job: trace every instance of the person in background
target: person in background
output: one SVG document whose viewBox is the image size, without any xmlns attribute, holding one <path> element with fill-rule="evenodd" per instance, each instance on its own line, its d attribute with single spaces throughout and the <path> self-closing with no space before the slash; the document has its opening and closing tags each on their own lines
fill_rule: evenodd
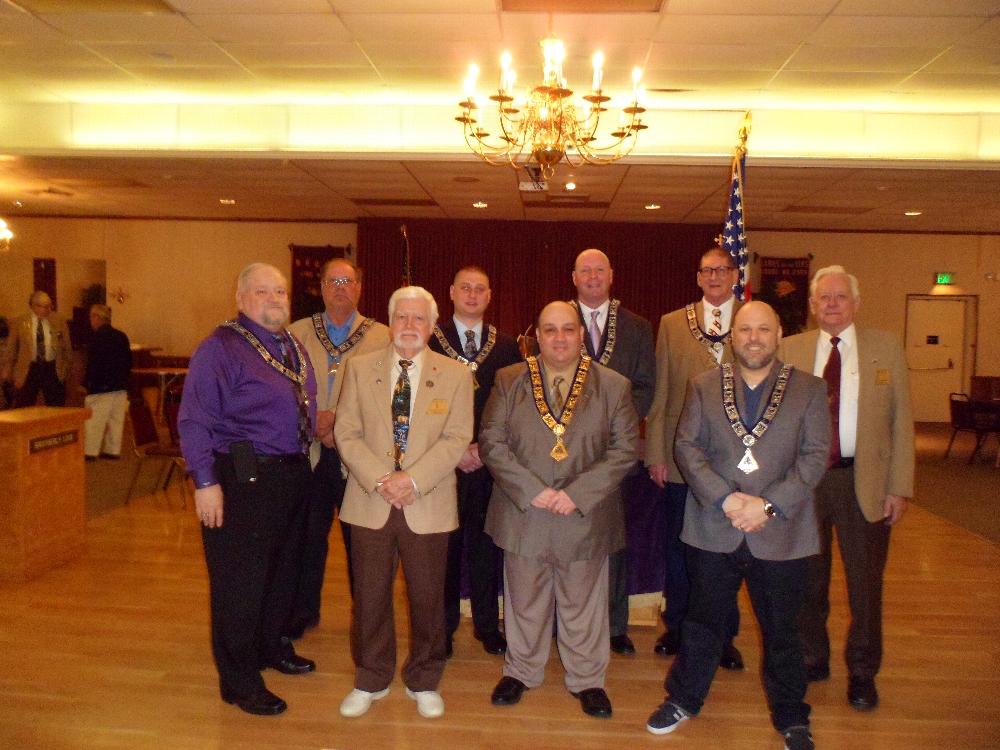
<svg viewBox="0 0 1000 750">
<path fill-rule="evenodd" d="M 69 330 L 65 320 L 53 312 L 53 302 L 45 291 L 34 291 L 28 301 L 31 312 L 12 322 L 3 361 L 0 365 L 0 381 L 11 383 L 14 392 L 13 407 L 35 406 L 40 391 L 47 406 L 64 406 L 66 399 L 66 381 L 71 369 L 72 354 Z"/>
<path fill-rule="evenodd" d="M 89 320 L 93 333 L 88 347 L 84 386 L 87 392 L 83 405 L 93 412 L 84 425 L 84 447 L 85 459 L 95 461 L 99 455 L 110 460 L 120 458 L 125 415 L 128 407 L 128 393 L 129 379 L 132 366 L 132 354 L 129 340 L 125 333 L 111 326 L 111 308 L 103 304 L 93 304 L 89 312 Z"/>
</svg>

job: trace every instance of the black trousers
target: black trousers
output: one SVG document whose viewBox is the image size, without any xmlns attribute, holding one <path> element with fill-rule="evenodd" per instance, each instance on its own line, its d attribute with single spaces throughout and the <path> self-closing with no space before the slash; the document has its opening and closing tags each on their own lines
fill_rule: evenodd
<svg viewBox="0 0 1000 750">
<path fill-rule="evenodd" d="M 888 552 L 890 529 L 883 521 L 870 523 L 861 512 L 854 490 L 854 467 L 829 469 L 816 490 L 816 509 L 820 531 L 821 553 L 810 559 L 807 599 L 799 621 L 806 663 L 812 665 L 827 664 L 831 655 L 827 624 L 830 607 L 829 597 L 832 533 L 835 528 L 845 574 L 851 618 L 845 650 L 845 658 L 849 674 L 854 677 L 874 678 L 880 667 L 882 655 L 882 599 L 883 577 Z"/>
<path fill-rule="evenodd" d="M 223 526 L 212 529 L 201 527 L 210 585 L 212 646 L 223 698 L 231 700 L 247 696 L 264 684 L 260 674 L 261 667 L 280 658 L 292 648 L 286 638 L 298 571 L 304 525 L 305 492 L 310 478 L 308 459 L 293 463 L 260 463 L 257 482 L 238 483 L 229 456 L 217 456 L 216 467 L 224 495 Z"/>
<path fill-rule="evenodd" d="M 665 685 L 669 696 L 690 714 L 697 714 L 701 709 L 718 666 L 726 634 L 726 618 L 734 605 L 742 581 L 746 580 L 751 602 L 762 633 L 763 647 L 763 680 L 773 725 L 779 732 L 796 725 L 808 725 L 810 708 L 804 701 L 806 690 L 805 670 L 797 627 L 797 618 L 804 599 L 809 558 L 780 561 L 761 560 L 752 556 L 744 541 L 733 553 L 718 553 L 692 548 L 688 560 L 691 591 L 688 612 L 683 624 L 680 650 L 668 674 Z"/>
<path fill-rule="evenodd" d="M 15 408 L 35 406 L 39 392 L 43 395 L 45 404 L 49 406 L 65 406 L 66 392 L 65 384 L 58 379 L 54 360 L 41 363 L 35 361 L 30 364 L 24 384 L 15 394 L 14 403 Z"/>
<path fill-rule="evenodd" d="M 459 627 L 463 549 L 468 564 L 470 603 L 475 633 L 481 635 L 487 635 L 499 630 L 499 614 L 498 601 L 499 585 L 498 566 L 501 552 L 484 529 L 493 480 L 487 469 L 483 467 L 471 473 L 459 472 L 457 476 L 459 527 L 449 535 L 444 601 L 447 633 L 450 637 Z"/>
<path fill-rule="evenodd" d="M 320 615 L 322 591 L 329 548 L 329 537 L 335 514 L 340 511 L 347 483 L 341 472 L 341 460 L 336 449 L 321 446 L 320 458 L 313 470 L 308 492 L 307 505 L 307 517 L 298 588 L 293 610 L 293 625 L 298 626 L 318 620 Z M 351 561 L 350 525 L 341 523 L 340 526 L 347 555 L 349 586 L 353 581 L 353 569 Z"/>
<path fill-rule="evenodd" d="M 689 548 L 681 539 L 685 512 L 688 484 L 668 482 L 660 494 L 665 504 L 665 576 L 663 594 L 667 605 L 661 616 L 667 630 L 679 634 L 682 629 L 681 625 L 687 613 L 690 594 L 690 587 L 686 559 L 689 553 Z M 726 619 L 726 640 L 732 640 L 738 634 L 740 618 L 738 607 L 735 602 Z"/>
</svg>

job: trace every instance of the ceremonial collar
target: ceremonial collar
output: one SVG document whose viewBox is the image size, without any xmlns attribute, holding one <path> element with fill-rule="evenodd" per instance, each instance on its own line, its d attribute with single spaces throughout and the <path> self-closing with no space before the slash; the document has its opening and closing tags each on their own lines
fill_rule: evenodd
<svg viewBox="0 0 1000 750">
<path fill-rule="evenodd" d="M 221 325 L 230 328 L 237 333 L 254 348 L 267 364 L 297 385 L 303 387 L 306 382 L 307 370 L 306 359 L 296 339 L 284 328 L 278 333 L 267 332 L 272 336 L 283 337 L 290 342 L 298 360 L 298 372 L 293 371 L 280 362 L 269 352 L 256 334 L 237 320 L 233 319 L 225 322 Z"/>
<path fill-rule="evenodd" d="M 374 319 L 364 318 L 351 335 L 339 346 L 333 344 L 327 332 L 323 313 L 316 313 L 311 316 L 316 336 L 327 352 L 338 363 L 340 358 L 352 349 L 364 336 L 370 327 L 375 323 Z"/>
<path fill-rule="evenodd" d="M 588 374 L 592 359 L 587 354 L 582 354 L 574 376 L 568 396 L 558 420 L 552 414 L 546 399 L 538 358 L 533 356 L 526 359 L 536 408 L 542 420 L 556 437 L 556 443 L 549 455 L 558 463 L 570 456 L 563 440 L 563 436 L 575 413 L 575 409 Z"/>
<path fill-rule="evenodd" d="M 439 325 L 434 328 L 434 334 L 444 353 L 449 357 L 467 366 L 473 373 L 474 386 L 478 387 L 478 382 L 476 378 L 476 373 L 491 353 L 496 343 L 497 337 L 497 329 L 492 325 L 483 324 L 486 334 L 484 343 L 475 357 L 471 360 L 455 350 L 447 338 L 443 330 Z"/>
</svg>

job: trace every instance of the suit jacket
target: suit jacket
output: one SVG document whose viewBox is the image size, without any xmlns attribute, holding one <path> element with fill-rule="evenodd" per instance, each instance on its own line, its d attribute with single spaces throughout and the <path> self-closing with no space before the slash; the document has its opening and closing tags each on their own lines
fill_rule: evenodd
<svg viewBox="0 0 1000 750">
<path fill-rule="evenodd" d="M 415 502 L 404 508 L 405 520 L 416 534 L 453 531 L 458 526 L 455 467 L 472 439 L 472 377 L 467 367 L 427 349 L 420 375 L 421 381 L 412 407 L 407 449 L 401 466 L 414 480 L 420 495 Z M 391 507 L 375 490 L 377 480 L 394 469 L 391 400 L 392 364 L 398 357 L 390 347 L 352 358 L 342 374 L 344 381 L 335 424 L 335 436 L 340 456 L 349 473 L 340 517 L 344 522 L 374 529 L 382 528 L 388 520 Z"/>
<path fill-rule="evenodd" d="M 128 389 L 130 374 L 133 362 L 129 339 L 125 333 L 106 324 L 95 330 L 88 345 L 86 370 L 84 380 L 84 386 L 89 394 L 106 393 Z"/>
<path fill-rule="evenodd" d="M 792 370 L 782 404 L 769 428 L 751 449 L 759 468 L 748 474 L 737 468 L 746 448 L 732 428 L 723 406 L 721 369 L 703 373 L 692 379 L 676 432 L 675 457 L 689 488 L 681 539 L 692 547 L 725 554 L 736 550 L 745 539 L 755 558 L 770 560 L 796 559 L 819 553 L 819 541 L 813 491 L 825 473 L 829 450 L 830 432 L 825 382 L 803 370 Z M 774 504 L 780 514 L 769 520 L 761 531 L 747 534 L 733 527 L 720 507 L 726 496 L 736 490 L 765 498 Z M 743 381 L 735 365 L 735 401 L 745 424 L 754 425 L 766 409 L 781 363 L 776 361 L 769 376 L 757 388 L 763 388 L 757 413 L 747 419 Z"/>
<path fill-rule="evenodd" d="M 478 367 L 474 374 L 475 382 L 479 384 L 474 390 L 474 436 L 478 435 L 483 411 L 493 385 L 497 371 L 522 360 L 518 346 L 514 339 L 498 330 L 495 345 L 490 353 Z M 463 354 L 464 344 L 460 339 L 453 319 L 449 319 L 438 324 L 452 348 L 459 354 Z M 445 354 L 436 336 L 432 335 L 428 345 L 432 350 L 441 354 Z M 482 344 L 485 345 L 486 325 L 484 323 Z"/>
<path fill-rule="evenodd" d="M 573 417 L 563 437 L 570 456 L 559 463 L 549 456 L 556 439 L 539 415 L 534 400 L 527 364 L 521 363 L 500 370 L 485 411 L 480 432 L 480 456 L 495 479 L 485 528 L 498 546 L 522 557 L 539 557 L 550 554 L 565 562 L 597 558 L 624 547 L 624 525 L 620 484 L 637 458 L 638 418 L 632 402 L 628 380 L 608 368 L 592 363 Z M 530 505 L 533 498 L 546 487 L 565 490 L 580 510 L 566 517 Z"/>
<path fill-rule="evenodd" d="M 6 348 L 5 360 L 3 364 L 2 373 L 13 381 L 15 388 L 21 388 L 26 380 L 28 371 L 33 360 L 35 336 L 31 313 L 18 318 L 12 322 Z M 56 375 L 61 382 L 65 382 L 71 369 L 72 355 L 70 335 L 66 320 L 53 313 L 48 316 L 51 338 L 51 345 L 54 349 Z"/>
<path fill-rule="evenodd" d="M 390 336 L 388 327 L 376 321 L 367 331 L 359 342 L 341 357 L 340 366 L 331 387 L 327 351 L 316 334 L 311 315 L 295 322 L 288 328 L 303 345 L 315 372 L 317 383 L 317 410 L 324 410 L 336 411 L 343 385 L 346 363 L 352 358 L 365 353 L 384 350 L 390 344 Z M 310 448 L 311 463 L 315 466 L 319 459 L 321 442 L 313 439 Z M 358 312 L 355 317 L 349 335 L 353 335 L 365 317 Z"/>
<path fill-rule="evenodd" d="M 656 364 L 653 346 L 654 342 L 651 325 L 647 320 L 619 305 L 615 348 L 606 366 L 627 378 L 631 384 L 633 404 L 640 420 L 646 417 L 652 403 L 656 376 Z M 605 324 L 599 351 L 594 351 L 589 335 L 584 335 L 584 342 L 588 354 L 596 360 L 600 359 L 607 345 L 609 325 Z M 583 320 L 583 311 L 576 305 L 577 311 L 582 324 L 587 328 L 588 322 Z"/>
<path fill-rule="evenodd" d="M 869 523 L 882 520 L 886 494 L 891 494 L 909 498 L 913 496 L 914 472 L 914 433 L 907 365 L 901 344 L 895 335 L 886 331 L 858 328 L 857 332 L 859 388 L 855 461 L 855 492 L 862 512 Z M 782 340 L 782 356 L 790 363 L 809 372 L 813 371 L 819 337 L 818 328 Z"/>
<path fill-rule="evenodd" d="M 656 348 L 656 385 L 653 403 L 649 414 L 646 435 L 646 465 L 666 464 L 669 469 L 668 482 L 683 483 L 674 457 L 674 439 L 687 391 L 688 383 L 693 377 L 703 372 L 717 369 L 720 365 L 706 347 L 692 336 L 684 307 L 662 316 L 659 325 Z M 731 344 L 727 341 L 724 347 L 722 362 L 734 362 Z M 695 312 L 700 327 L 704 312 L 703 301 L 695 303 Z M 742 304 L 737 300 L 734 305 L 733 316 Z"/>
</svg>

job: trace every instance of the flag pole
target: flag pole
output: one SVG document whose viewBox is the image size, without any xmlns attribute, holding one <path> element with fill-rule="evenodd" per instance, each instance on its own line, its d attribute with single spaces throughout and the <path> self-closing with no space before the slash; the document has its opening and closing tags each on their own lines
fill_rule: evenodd
<svg viewBox="0 0 1000 750">
<path fill-rule="evenodd" d="M 739 141 L 734 151 L 731 167 L 730 188 L 728 192 L 723 230 L 716 238 L 716 244 L 730 254 L 739 272 L 738 280 L 733 290 L 739 300 L 748 301 L 751 296 L 748 271 L 749 253 L 746 232 L 746 212 L 744 186 L 745 162 L 747 151 L 746 145 L 752 125 L 752 113 L 747 109 L 738 133 Z"/>
</svg>

